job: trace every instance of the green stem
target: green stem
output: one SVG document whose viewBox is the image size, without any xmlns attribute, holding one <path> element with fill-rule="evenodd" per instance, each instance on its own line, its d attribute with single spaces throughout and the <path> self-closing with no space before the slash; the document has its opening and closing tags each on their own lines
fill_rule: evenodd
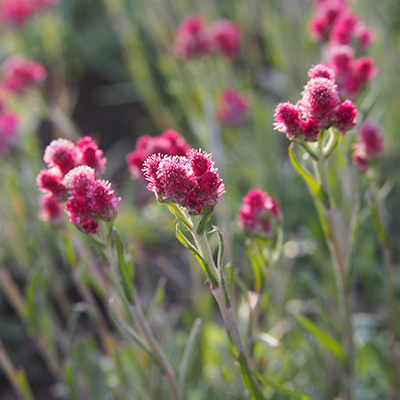
<svg viewBox="0 0 400 400">
<path fill-rule="evenodd" d="M 329 232 L 325 232 L 325 237 L 331 256 L 335 273 L 339 304 L 341 312 L 342 326 L 344 337 L 344 344 L 346 352 L 345 374 L 343 384 L 343 400 L 351 400 L 353 396 L 354 359 L 355 353 L 353 335 L 352 306 L 351 288 L 348 283 L 347 278 L 344 249 L 339 238 L 340 233 L 337 227 L 334 214 L 335 210 L 326 168 L 327 159 L 322 155 L 317 163 L 315 163 L 320 182 L 328 197 L 329 201 L 327 205 L 323 204 L 323 209 Z M 323 138 L 320 133 L 319 146 L 320 154 L 323 154 Z"/>
</svg>

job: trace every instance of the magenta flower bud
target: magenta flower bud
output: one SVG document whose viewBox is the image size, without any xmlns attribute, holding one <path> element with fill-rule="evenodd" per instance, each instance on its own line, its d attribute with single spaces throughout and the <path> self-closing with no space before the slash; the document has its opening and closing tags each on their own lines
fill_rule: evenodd
<svg viewBox="0 0 400 400">
<path fill-rule="evenodd" d="M 218 20 L 211 25 L 208 30 L 207 35 L 207 42 L 208 48 L 210 52 L 215 53 L 221 54 L 229 59 L 234 59 L 237 55 L 239 51 L 240 43 L 240 28 L 235 22 L 227 20 Z"/>
<path fill-rule="evenodd" d="M 95 185 L 96 180 L 95 176 L 95 172 L 93 168 L 86 166 L 78 166 L 67 173 L 64 178 L 65 184 L 69 192 L 73 196 L 81 196 L 86 197 L 89 189 Z"/>
<path fill-rule="evenodd" d="M 383 138 L 381 134 L 381 130 L 380 125 L 369 122 L 365 122 L 360 126 L 358 139 L 364 150 L 368 158 L 375 159 L 379 158 L 381 154 L 384 147 L 384 142 Z"/>
<path fill-rule="evenodd" d="M 308 118 L 310 119 L 302 120 L 300 122 L 300 129 L 304 136 L 304 140 L 307 141 L 314 141 L 318 139 L 318 137 L 320 129 L 321 124 L 312 119 Z"/>
<path fill-rule="evenodd" d="M 246 96 L 239 92 L 234 89 L 225 89 L 220 95 L 218 103 L 218 109 L 217 114 L 220 121 L 225 124 L 233 126 L 238 126 L 242 124 L 246 118 L 248 114 L 250 105 L 250 100 Z"/>
<path fill-rule="evenodd" d="M 99 149 L 97 145 L 91 137 L 87 136 L 78 140 L 77 145 L 77 155 L 79 164 L 88 166 L 92 168 L 96 171 L 96 175 L 100 174 L 104 170 L 107 159 L 103 155 L 103 151 Z"/>
<path fill-rule="evenodd" d="M 53 225 L 57 225 L 61 223 L 62 219 L 62 207 L 61 203 L 54 198 L 51 194 L 46 194 L 41 197 L 40 204 L 40 208 L 39 217 L 44 221 L 48 222 Z"/>
<path fill-rule="evenodd" d="M 205 33 L 205 23 L 202 17 L 198 15 L 190 15 L 181 22 L 178 28 L 176 40 L 175 39 L 174 51 L 177 57 L 183 59 L 196 55 L 202 54 L 207 51 L 207 47 Z"/>
<path fill-rule="evenodd" d="M 308 71 L 308 75 L 309 79 L 320 78 L 324 78 L 335 81 L 335 75 L 334 70 L 328 65 L 323 63 L 319 63 L 315 65 Z"/>
<path fill-rule="evenodd" d="M 157 176 L 158 181 L 161 183 L 163 195 L 161 200 L 166 200 L 170 198 L 173 201 L 178 203 L 184 200 L 184 199 L 192 187 L 186 158 L 179 156 L 173 156 L 171 157 L 165 157 L 160 163 L 158 167 Z"/>
<path fill-rule="evenodd" d="M 341 132 L 343 136 L 346 131 L 350 129 L 356 125 L 355 119 L 357 114 L 357 110 L 355 105 L 349 100 L 345 100 L 338 108 L 335 115 L 333 119 L 334 120 L 334 124 Z"/>
<path fill-rule="evenodd" d="M 340 103 L 340 100 L 336 84 L 332 80 L 324 78 L 316 78 L 309 80 L 302 93 L 302 97 L 301 104 L 307 114 L 318 122 L 323 123 L 329 121 Z"/>
<path fill-rule="evenodd" d="M 355 34 L 358 40 L 359 45 L 361 49 L 363 51 L 367 50 L 370 46 L 373 40 L 373 36 L 374 36 L 372 31 L 361 23 L 359 23 L 358 25 L 357 23 Z"/>
<path fill-rule="evenodd" d="M 270 237 L 273 232 L 273 226 L 271 219 L 276 223 L 282 218 L 281 211 L 278 203 L 265 192 L 260 189 L 252 189 L 243 199 L 244 204 L 242 206 L 239 215 L 239 220 L 238 224 L 242 227 L 246 234 L 252 235 Z"/>
<path fill-rule="evenodd" d="M 58 167 L 63 175 L 64 175 L 72 169 L 77 166 L 77 156 L 74 144 L 70 141 L 66 139 L 58 139 L 54 140 L 46 147 L 43 159 L 47 163 L 49 167 Z"/>
<path fill-rule="evenodd" d="M 97 234 L 99 227 L 98 223 L 92 218 L 84 218 L 79 216 L 77 217 L 73 216 L 69 218 L 69 221 L 73 223 L 76 227 L 84 233 L 88 235 L 93 235 Z"/>
<path fill-rule="evenodd" d="M 11 150 L 17 143 L 17 137 L 19 125 L 19 117 L 15 114 L 4 110 L 0 112 L 0 154 L 5 155 L 9 154 Z"/>
<path fill-rule="evenodd" d="M 54 198 L 60 201 L 64 200 L 67 195 L 67 190 L 65 186 L 62 181 L 63 177 L 61 173 L 58 168 L 52 168 L 48 170 L 43 170 L 37 175 L 36 182 L 42 192 L 50 192 Z"/>
<path fill-rule="evenodd" d="M 277 106 L 274 114 L 274 118 L 276 122 L 274 124 L 274 129 L 286 134 L 290 138 L 297 136 L 301 132 L 300 125 L 300 111 L 292 103 L 287 102 L 285 103 L 281 103 Z"/>
<path fill-rule="evenodd" d="M 359 22 L 358 18 L 353 14 L 347 11 L 341 13 L 335 22 L 332 31 L 330 38 L 331 43 L 336 44 L 351 44 L 354 33 L 356 27 Z"/>
<path fill-rule="evenodd" d="M 201 177 L 205 173 L 209 171 L 214 167 L 214 163 L 208 154 L 204 152 L 198 151 L 193 149 L 188 152 L 187 156 L 189 161 L 190 166 L 195 177 Z"/>
<path fill-rule="evenodd" d="M 44 66 L 37 62 L 26 60 L 20 56 L 16 55 L 6 60 L 2 66 L 2 85 L 5 90 L 20 94 L 28 88 L 44 81 L 47 76 L 47 72 Z"/>
<path fill-rule="evenodd" d="M 360 80 L 362 84 L 363 85 L 364 85 L 377 74 L 378 70 L 375 66 L 375 62 L 373 58 L 369 57 L 362 57 L 354 62 L 354 73 Z"/>
<path fill-rule="evenodd" d="M 114 190 L 111 190 L 111 184 L 107 181 L 102 180 L 97 180 L 95 184 L 89 188 L 87 196 L 90 201 L 90 206 L 92 214 L 97 216 L 104 220 L 112 220 L 115 215 L 117 207 L 122 198 L 114 198 Z"/>
<path fill-rule="evenodd" d="M 75 196 L 66 201 L 66 206 L 67 210 L 66 212 L 69 217 L 72 218 L 80 216 L 80 217 L 84 216 L 88 216 L 90 215 L 90 211 L 89 202 L 87 198 L 83 196 Z"/>
</svg>

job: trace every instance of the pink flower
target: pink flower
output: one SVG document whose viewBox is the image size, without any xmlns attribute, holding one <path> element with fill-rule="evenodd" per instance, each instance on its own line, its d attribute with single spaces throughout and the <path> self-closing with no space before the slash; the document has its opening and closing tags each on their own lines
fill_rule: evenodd
<svg viewBox="0 0 400 400">
<path fill-rule="evenodd" d="M 274 118 L 276 122 L 274 124 L 274 129 L 278 130 L 279 132 L 286 133 L 289 138 L 293 138 L 301 133 L 300 124 L 301 121 L 300 116 L 300 112 L 297 107 L 287 101 L 286 103 L 281 103 L 277 106 L 274 114 Z"/>
<path fill-rule="evenodd" d="M 96 175 L 100 174 L 105 168 L 106 161 L 107 161 L 105 157 L 103 157 L 103 151 L 99 149 L 97 145 L 91 137 L 87 136 L 78 140 L 77 145 L 78 150 L 77 155 L 78 163 L 82 165 L 86 165 L 92 167 L 96 171 Z"/>
<path fill-rule="evenodd" d="M 310 80 L 309 80 L 302 93 L 301 105 L 306 113 L 317 122 L 325 122 L 329 120 L 340 103 L 340 99 L 335 82 L 329 79 L 323 78 L 315 78 Z"/>
<path fill-rule="evenodd" d="M 247 97 L 234 89 L 225 89 L 221 94 L 219 99 L 218 108 L 217 114 L 220 121 L 228 125 L 237 126 L 242 124 L 247 116 L 249 111 L 250 101 Z"/>
<path fill-rule="evenodd" d="M 77 154 L 74 143 L 66 139 L 59 138 L 61 139 L 54 140 L 46 147 L 43 159 L 47 163 L 49 167 L 58 167 L 63 175 L 64 175 L 76 166 L 78 165 Z"/>
<path fill-rule="evenodd" d="M 177 36 L 175 41 L 174 50 L 177 57 L 183 59 L 196 55 L 202 54 L 207 51 L 207 47 L 205 33 L 205 24 L 203 18 L 198 15 L 190 15 L 183 20 L 178 27 Z"/>
<path fill-rule="evenodd" d="M 2 67 L 2 87 L 7 90 L 19 94 L 26 90 L 27 88 L 38 84 L 44 81 L 47 76 L 47 72 L 44 66 L 37 62 L 26 60 L 19 55 L 11 57 L 5 61 Z"/>
<path fill-rule="evenodd" d="M 222 181 L 219 177 L 209 154 L 200 151 L 192 149 L 184 156 L 152 155 L 145 161 L 143 169 L 144 175 L 149 183 L 147 187 L 156 194 L 158 198 L 164 201 L 170 201 L 188 209 L 189 214 L 196 215 L 205 213 L 213 209 L 220 200 L 221 195 L 226 191 Z"/>
<path fill-rule="evenodd" d="M 183 156 L 189 151 L 190 147 L 179 133 L 173 130 L 167 130 L 160 135 L 155 137 L 153 137 L 146 135 L 141 137 L 137 140 L 136 149 L 128 154 L 126 157 L 128 168 L 131 174 L 132 179 L 139 179 L 144 177 L 142 170 L 145 161 L 149 156 L 154 154 Z"/>
<path fill-rule="evenodd" d="M 87 195 L 88 199 L 91 201 L 89 202 L 92 215 L 95 215 L 99 217 L 104 220 L 111 220 L 114 216 L 116 212 L 117 207 L 122 198 L 114 198 L 114 190 L 111 190 L 111 183 L 107 181 L 101 180 L 97 180 L 94 185 L 90 186 Z"/>
<path fill-rule="evenodd" d="M 377 124 L 369 122 L 365 122 L 360 126 L 359 131 L 359 141 L 368 157 L 368 158 L 375 159 L 379 158 L 381 154 L 384 147 L 384 142 L 383 138 L 381 134 L 381 127 Z"/>
<path fill-rule="evenodd" d="M 89 190 L 94 185 L 96 180 L 95 175 L 95 170 L 88 166 L 78 166 L 69 171 L 65 176 L 64 180 L 66 187 L 70 193 L 74 196 L 81 196 L 86 197 Z"/>
<path fill-rule="evenodd" d="M 334 24 L 330 38 L 331 43 L 336 44 L 351 44 L 355 29 L 359 21 L 357 17 L 353 14 L 348 11 L 346 12 L 342 12 L 337 19 Z"/>
<path fill-rule="evenodd" d="M 5 155 L 9 154 L 12 148 L 16 145 L 17 141 L 17 136 L 19 124 L 19 118 L 17 115 L 7 111 L 0 111 L 0 154 Z"/>
<path fill-rule="evenodd" d="M 51 194 L 46 194 L 41 197 L 40 204 L 41 210 L 40 208 L 39 216 L 41 219 L 52 224 L 53 225 L 57 225 L 61 223 L 62 219 L 62 207 L 61 203 L 54 198 Z"/>
<path fill-rule="evenodd" d="M 357 110 L 354 104 L 350 100 L 346 100 L 337 108 L 334 118 L 334 124 L 342 133 L 344 135 L 346 131 L 350 129 L 356 125 L 355 119 L 357 114 Z"/>
<path fill-rule="evenodd" d="M 334 45 L 329 48 L 328 53 L 328 57 L 331 64 L 334 70 L 336 76 L 342 76 L 349 73 L 352 68 L 352 64 L 354 57 L 354 50 L 350 46 L 346 45 Z"/>
<path fill-rule="evenodd" d="M 227 20 L 218 20 L 211 25 L 208 30 L 207 35 L 207 41 L 208 49 L 213 53 L 221 54 L 230 59 L 234 59 L 238 53 L 240 45 L 240 28 L 235 22 Z"/>
<path fill-rule="evenodd" d="M 34 6 L 32 2 L 28 0 L 3 0 L 0 4 L 0 18 L 3 23 L 13 26 L 17 27 L 17 28 L 24 24 L 32 15 L 34 11 Z"/>
<path fill-rule="evenodd" d="M 67 190 L 63 182 L 63 176 L 58 168 L 50 168 L 52 169 L 43 170 L 39 173 L 36 179 L 36 183 L 41 191 L 47 193 L 49 192 L 55 199 L 60 201 L 64 200 L 67 196 Z"/>
<path fill-rule="evenodd" d="M 263 236 L 271 236 L 273 232 L 273 226 L 271 222 L 272 221 L 276 224 L 282 217 L 282 216 L 279 204 L 265 192 L 260 189 L 252 189 L 243 199 L 244 204 L 241 207 L 239 215 L 239 224 L 245 232 L 250 235 Z"/>
<path fill-rule="evenodd" d="M 332 80 L 335 80 L 335 73 L 333 69 L 328 65 L 323 63 L 319 63 L 315 65 L 311 67 L 311 68 L 308 72 L 308 76 L 310 79 L 319 78 L 324 78 Z"/>
</svg>

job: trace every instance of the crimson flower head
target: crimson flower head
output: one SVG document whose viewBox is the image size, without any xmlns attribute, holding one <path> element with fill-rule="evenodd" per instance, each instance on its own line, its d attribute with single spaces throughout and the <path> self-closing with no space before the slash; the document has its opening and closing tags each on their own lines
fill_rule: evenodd
<svg viewBox="0 0 400 400">
<path fill-rule="evenodd" d="M 195 215 L 204 214 L 211 211 L 220 200 L 221 195 L 226 191 L 222 180 L 219 177 L 209 154 L 192 149 L 184 156 L 152 155 L 145 161 L 143 169 L 144 174 L 148 183 L 148 189 L 154 192 L 159 199 L 163 201 L 167 201 L 175 203 L 187 209 L 190 215 Z"/>
<path fill-rule="evenodd" d="M 268 237 L 272 235 L 273 231 L 273 224 L 278 222 L 281 220 L 282 216 L 279 204 L 265 192 L 260 189 L 252 189 L 243 199 L 243 204 L 240 210 L 239 217 L 239 226 L 243 229 L 245 233 L 251 236 L 261 236 Z"/>
<path fill-rule="evenodd" d="M 137 140 L 136 149 L 126 156 L 126 160 L 132 179 L 143 179 L 144 177 L 142 170 L 145 160 L 151 155 L 155 154 L 184 156 L 189 151 L 190 147 L 182 136 L 177 132 L 173 130 L 167 130 L 160 135 L 155 137 L 147 136 L 149 135 L 142 136 Z"/>
<path fill-rule="evenodd" d="M 107 160 L 103 155 L 103 151 L 99 149 L 96 143 L 91 137 L 87 136 L 78 140 L 77 145 L 77 155 L 78 163 L 82 165 L 86 165 L 91 167 L 95 170 L 97 175 L 101 173 L 105 169 L 105 165 Z"/>
<path fill-rule="evenodd" d="M 64 175 L 73 168 L 78 165 L 77 154 L 76 149 L 74 143 L 66 139 L 60 138 L 61 139 L 54 140 L 46 147 L 43 159 L 49 167 L 58 167 L 62 174 Z"/>
<path fill-rule="evenodd" d="M 40 190 L 45 193 L 50 193 L 55 200 L 61 201 L 65 200 L 67 196 L 67 189 L 63 181 L 63 175 L 58 168 L 52 168 L 46 169 L 41 171 L 36 178 L 36 182 Z"/>
<path fill-rule="evenodd" d="M 327 64 L 323 63 L 319 63 L 313 66 L 312 66 L 308 72 L 308 75 L 309 79 L 320 78 L 325 78 L 331 80 L 335 80 L 335 73 L 333 69 Z"/>
<path fill-rule="evenodd" d="M 19 117 L 15 114 L 5 110 L 0 111 L 0 155 L 8 155 L 17 142 L 17 137 L 19 125 Z"/>
<path fill-rule="evenodd" d="M 219 20 L 210 25 L 207 34 L 207 41 L 208 49 L 213 53 L 221 54 L 230 59 L 234 59 L 238 53 L 240 45 L 240 29 L 238 25 L 234 22 L 229 20 Z"/>
<path fill-rule="evenodd" d="M 243 94 L 239 92 L 234 89 L 225 89 L 221 94 L 219 99 L 218 108 L 217 114 L 220 121 L 228 125 L 237 126 L 242 124 L 247 116 L 249 111 L 250 104 L 250 100 Z"/>
<path fill-rule="evenodd" d="M 322 78 L 316 78 L 309 80 L 302 93 L 301 105 L 306 113 L 312 118 L 321 123 L 325 122 L 329 120 L 340 103 L 340 99 L 335 82 L 330 79 Z"/>
<path fill-rule="evenodd" d="M 275 129 L 282 133 L 286 133 L 289 138 L 292 138 L 296 136 L 301 133 L 300 125 L 301 119 L 301 115 L 300 111 L 297 107 L 287 101 L 286 103 L 281 103 L 277 106 L 274 114 L 274 118 L 276 122 L 274 124 Z"/>
<path fill-rule="evenodd" d="M 205 23 L 202 17 L 198 15 L 190 15 L 183 20 L 179 25 L 175 42 L 175 53 L 178 58 L 185 59 L 195 55 L 204 54 L 207 50 L 205 31 Z"/>
<path fill-rule="evenodd" d="M 38 62 L 25 60 L 23 57 L 16 55 L 7 59 L 2 66 L 2 75 L 1 79 L 3 88 L 11 92 L 20 94 L 28 88 L 44 81 L 47 76 L 47 72 L 44 66 Z"/>
</svg>

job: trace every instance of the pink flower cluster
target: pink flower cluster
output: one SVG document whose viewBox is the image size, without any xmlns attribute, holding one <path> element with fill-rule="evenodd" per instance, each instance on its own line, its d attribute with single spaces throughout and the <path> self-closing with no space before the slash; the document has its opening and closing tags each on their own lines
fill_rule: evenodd
<svg viewBox="0 0 400 400">
<path fill-rule="evenodd" d="M 144 162 L 150 155 L 155 154 L 184 156 L 190 149 L 190 147 L 182 136 L 174 130 L 167 130 L 160 135 L 155 137 L 144 135 L 137 140 L 136 149 L 128 154 L 126 157 L 126 161 L 132 178 L 137 179 L 144 178 L 142 171 Z"/>
<path fill-rule="evenodd" d="M 27 88 L 40 83 L 46 79 L 47 75 L 47 71 L 43 65 L 34 61 L 29 61 L 18 55 L 16 55 L 7 59 L 2 66 L 1 70 L 1 85 L 4 90 L 19 94 L 26 90 Z"/>
<path fill-rule="evenodd" d="M 353 145 L 354 153 L 353 151 L 352 157 L 353 165 L 361 172 L 365 172 L 373 161 L 377 160 L 381 155 L 382 151 L 384 147 L 384 142 L 383 138 L 381 134 L 381 129 L 379 125 L 368 122 L 364 122 L 360 127 L 358 133 L 358 139 L 357 143 Z"/>
<path fill-rule="evenodd" d="M 344 136 L 347 130 L 355 126 L 355 119 L 357 112 L 355 105 L 349 100 L 341 102 L 334 76 L 334 71 L 324 64 L 317 64 L 310 69 L 308 74 L 309 79 L 302 93 L 302 98 L 294 105 L 288 102 L 279 104 L 275 111 L 274 117 L 276 122 L 274 123 L 275 129 L 286 134 L 289 139 L 302 139 L 306 141 L 314 141 L 318 139 L 319 131 L 333 126 L 340 130 Z"/>
<path fill-rule="evenodd" d="M 11 26 L 20 27 L 32 17 L 32 16 L 43 8 L 48 6 L 52 6 L 55 2 L 55 0 L 2 0 L 0 3 L 0 20 L 4 23 Z"/>
<path fill-rule="evenodd" d="M 248 114 L 250 105 L 250 101 L 248 97 L 243 94 L 232 88 L 224 90 L 220 95 L 218 103 L 217 112 L 218 117 L 221 122 L 227 125 L 238 126 L 242 124 L 246 118 Z"/>
<path fill-rule="evenodd" d="M 114 198 L 114 193 L 109 182 L 97 179 L 97 177 L 105 168 L 106 158 L 103 157 L 103 151 L 98 148 L 96 143 L 89 137 L 84 137 L 78 140 L 77 145 L 66 139 L 58 139 L 51 142 L 45 150 L 44 159 L 48 168 L 41 171 L 37 177 L 37 184 L 40 190 L 46 194 L 42 197 L 40 217 L 54 223 L 59 221 L 61 212 L 61 203 L 66 200 L 66 212 L 71 222 L 86 234 L 96 234 L 99 227 L 96 218 L 106 221 L 110 221 L 114 218 L 120 198 Z"/>
<path fill-rule="evenodd" d="M 17 137 L 19 125 L 19 117 L 15 114 L 0 107 L 0 155 L 8 155 L 17 142 Z"/>
<path fill-rule="evenodd" d="M 329 48 L 328 53 L 329 66 L 334 70 L 337 84 L 341 95 L 350 98 L 355 99 L 361 91 L 367 84 L 377 73 L 377 69 L 373 58 L 367 57 L 355 58 L 353 48 L 347 45 L 336 45 Z"/>
<path fill-rule="evenodd" d="M 229 59 L 234 59 L 239 51 L 240 41 L 240 31 L 239 27 L 235 22 L 227 20 L 217 20 L 208 27 L 202 17 L 198 15 L 190 15 L 181 22 L 178 29 L 174 47 L 177 58 L 185 59 L 197 55 L 201 55 L 210 53 L 215 54 L 220 54 Z"/>
<path fill-rule="evenodd" d="M 148 189 L 154 192 L 159 199 L 163 201 L 170 201 L 179 205 L 187 209 L 189 214 L 194 215 L 204 214 L 211 211 L 220 200 L 221 195 L 225 192 L 225 187 L 215 168 L 211 156 L 199 150 L 192 149 L 184 156 L 171 156 L 158 154 L 150 156 L 144 163 L 143 171 L 148 183 Z"/>
<path fill-rule="evenodd" d="M 316 12 L 310 21 L 308 28 L 311 36 L 314 40 L 321 42 L 328 42 L 332 45 L 351 45 L 355 42 L 363 51 L 368 48 L 372 41 L 372 33 L 357 16 L 350 11 L 346 0 L 330 0 L 320 1 L 315 2 Z"/>
<path fill-rule="evenodd" d="M 271 222 L 279 222 L 282 216 L 279 204 L 265 192 L 260 189 L 252 189 L 243 199 L 244 204 L 241 206 L 239 217 L 239 225 L 247 234 L 261 236 L 271 236 L 273 232 L 273 226 Z"/>
</svg>

